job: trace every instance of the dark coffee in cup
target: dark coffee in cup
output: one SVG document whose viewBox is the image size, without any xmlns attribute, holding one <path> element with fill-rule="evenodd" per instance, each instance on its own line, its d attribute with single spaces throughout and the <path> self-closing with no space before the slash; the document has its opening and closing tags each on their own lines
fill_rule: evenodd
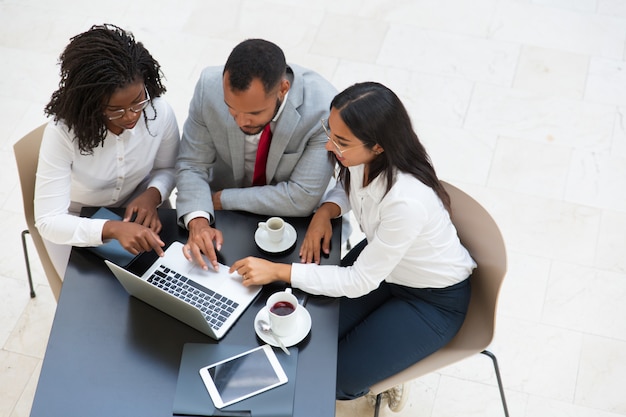
<svg viewBox="0 0 626 417">
<path fill-rule="evenodd" d="M 273 332 L 279 336 L 289 336 L 297 332 L 297 319 L 299 307 L 297 298 L 292 293 L 292 288 L 288 287 L 283 291 L 277 292 L 269 296 L 265 304 L 271 327 Z"/>
<path fill-rule="evenodd" d="M 294 305 L 289 302 L 285 301 L 277 301 L 270 309 L 270 311 L 275 314 L 279 316 L 286 316 L 294 312 L 296 310 L 295 309 Z"/>
</svg>

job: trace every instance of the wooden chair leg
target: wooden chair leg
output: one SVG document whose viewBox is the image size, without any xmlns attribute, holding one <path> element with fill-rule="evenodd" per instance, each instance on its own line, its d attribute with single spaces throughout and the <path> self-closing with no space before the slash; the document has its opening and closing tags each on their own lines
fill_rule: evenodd
<svg viewBox="0 0 626 417">
<path fill-rule="evenodd" d="M 25 261 L 29 284 L 30 288 L 30 297 L 32 298 L 36 297 L 36 292 L 35 294 L 34 287 L 32 277 L 28 252 L 26 240 L 25 236 L 30 233 L 28 230 L 22 230 L 21 237 Z"/>
</svg>

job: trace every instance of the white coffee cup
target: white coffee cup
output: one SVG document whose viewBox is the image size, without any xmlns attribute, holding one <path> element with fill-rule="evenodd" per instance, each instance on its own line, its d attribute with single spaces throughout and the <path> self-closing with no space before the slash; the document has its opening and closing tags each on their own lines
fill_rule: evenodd
<svg viewBox="0 0 626 417">
<path fill-rule="evenodd" d="M 286 288 L 285 291 L 276 292 L 269 297 L 266 304 L 271 327 L 273 332 L 279 336 L 288 336 L 294 333 L 297 329 L 297 317 L 299 305 L 297 299 L 292 293 L 291 288 Z"/>
<path fill-rule="evenodd" d="M 278 243 L 283 239 L 285 228 L 285 223 L 283 219 L 279 217 L 271 217 L 265 222 L 259 222 L 258 227 L 266 231 L 268 238 L 271 242 Z"/>
</svg>

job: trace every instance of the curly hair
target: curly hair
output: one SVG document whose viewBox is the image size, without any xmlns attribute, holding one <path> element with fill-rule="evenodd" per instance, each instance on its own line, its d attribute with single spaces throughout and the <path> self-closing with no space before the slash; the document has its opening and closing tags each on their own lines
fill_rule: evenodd
<svg viewBox="0 0 626 417">
<path fill-rule="evenodd" d="M 248 39 L 237 45 L 232 51 L 225 64 L 223 72 L 228 72 L 229 80 L 231 87 L 234 91 L 246 91 L 254 78 L 258 78 L 263 84 L 266 93 L 269 93 L 282 79 L 286 73 L 287 65 L 283 51 L 275 43 L 260 39 Z"/>
<path fill-rule="evenodd" d="M 74 134 L 77 140 L 81 154 L 91 154 L 97 146 L 102 145 L 107 133 L 106 120 L 102 110 L 113 93 L 137 80 L 142 79 L 151 98 L 160 97 L 166 90 L 161 79 L 163 75 L 159 64 L 151 55 L 141 42 L 136 42 L 133 34 L 111 24 L 93 25 L 89 30 L 73 37 L 59 58 L 60 76 L 59 88 L 52 94 L 51 99 L 44 109 L 46 115 L 53 116 L 55 121 L 62 120 Z M 148 119 L 144 111 L 143 116 L 147 124 Z"/>
<path fill-rule="evenodd" d="M 390 190 L 394 182 L 395 169 L 412 175 L 426 185 L 433 189 L 442 202 L 446 210 L 450 211 L 450 198 L 437 176 L 428 154 L 413 129 L 410 117 L 406 109 L 396 94 L 384 85 L 374 82 L 363 82 L 352 85 L 338 95 L 331 101 L 331 108 L 337 109 L 342 120 L 354 135 L 363 142 L 366 147 L 372 149 L 377 143 L 385 150 L 370 163 L 368 183 L 380 175 L 386 179 L 386 192 Z M 347 167 L 340 166 L 339 178 L 348 193 L 350 178 Z"/>
</svg>

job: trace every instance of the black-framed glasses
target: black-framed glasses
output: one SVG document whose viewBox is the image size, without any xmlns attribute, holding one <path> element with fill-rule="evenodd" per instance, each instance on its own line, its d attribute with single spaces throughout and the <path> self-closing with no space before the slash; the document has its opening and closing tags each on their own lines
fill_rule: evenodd
<svg viewBox="0 0 626 417">
<path fill-rule="evenodd" d="M 348 151 L 348 150 L 363 146 L 365 145 L 363 143 L 342 149 L 339 144 L 334 141 L 331 137 L 330 127 L 328 125 L 328 119 L 320 119 L 324 131 L 327 138 L 333 145 L 334 151 L 339 157 L 343 157 L 343 153 Z"/>
<path fill-rule="evenodd" d="M 151 99 L 147 90 L 145 88 L 146 99 L 141 101 L 126 109 L 121 109 L 112 111 L 110 110 L 105 110 L 105 115 L 110 121 L 122 118 L 125 114 L 127 110 L 137 114 L 143 111 L 148 105 Z"/>
</svg>

